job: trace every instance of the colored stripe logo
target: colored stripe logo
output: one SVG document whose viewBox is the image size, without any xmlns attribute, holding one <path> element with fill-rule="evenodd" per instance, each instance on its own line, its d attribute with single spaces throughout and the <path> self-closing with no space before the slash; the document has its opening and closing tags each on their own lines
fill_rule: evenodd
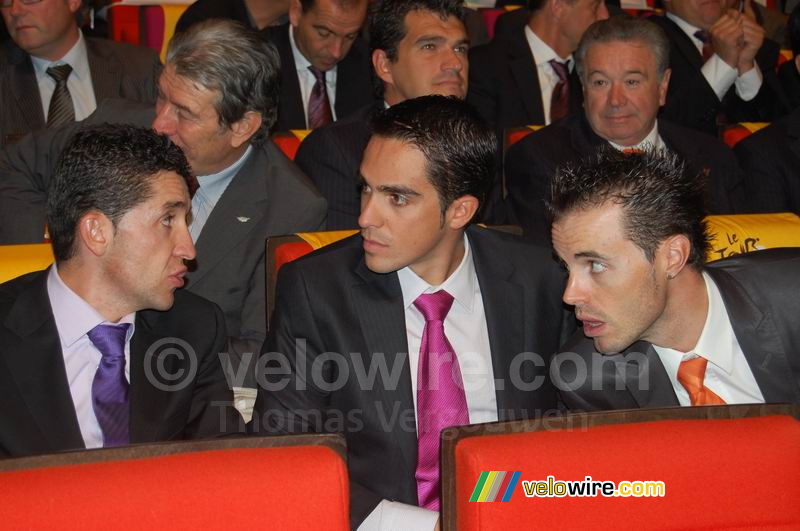
<svg viewBox="0 0 800 531">
<path fill-rule="evenodd" d="M 469 502 L 509 502 L 519 480 L 522 471 L 483 471 L 480 476 L 470 498 Z"/>
</svg>

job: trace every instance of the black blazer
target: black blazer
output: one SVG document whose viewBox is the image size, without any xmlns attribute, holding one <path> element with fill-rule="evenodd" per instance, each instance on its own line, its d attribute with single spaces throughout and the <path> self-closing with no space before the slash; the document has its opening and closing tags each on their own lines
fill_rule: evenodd
<svg viewBox="0 0 800 531">
<path fill-rule="evenodd" d="M 356 235 L 284 266 L 279 273 L 276 307 L 264 356 L 282 353 L 291 368 L 291 376 L 270 377 L 288 384 L 272 390 L 259 389 L 252 429 L 261 433 L 295 431 L 342 431 L 347 438 L 351 493 L 351 522 L 355 528 L 383 498 L 418 505 L 415 476 L 417 441 L 402 293 L 396 273 L 374 274 L 365 265 L 361 237 Z M 563 334 L 574 328 L 574 320 L 560 302 L 564 277 L 546 249 L 528 245 L 516 237 L 473 226 L 467 230 L 484 305 L 493 364 L 496 390 L 498 418 L 504 420 L 532 417 L 556 406 L 554 393 L 545 368 L 526 361 L 516 370 L 512 361 L 518 353 L 533 352 L 548 360 Z M 302 361 L 308 369 L 319 366 L 327 382 L 342 378 L 343 386 L 334 390 L 323 390 L 309 377 L 303 381 Z M 382 359 L 392 375 L 385 377 L 379 372 L 372 385 L 361 386 L 356 374 L 378 368 Z M 541 382 L 537 389 L 523 390 L 514 385 L 513 372 L 525 382 Z M 322 353 L 342 353 L 339 363 L 323 363 Z M 296 355 L 295 338 L 305 340 L 304 355 Z"/>
<path fill-rule="evenodd" d="M 134 335 L 131 340 L 130 369 L 130 442 L 135 443 L 210 437 L 239 432 L 241 418 L 233 407 L 231 395 L 217 354 L 224 351 L 226 336 L 223 315 L 215 305 L 193 294 L 178 289 L 173 307 L 166 312 L 152 311 L 137 311 Z M 0 285 L 0 406 L 4 414 L 0 417 L 0 456 L 21 456 L 85 448 L 69 388 L 59 337 L 46 288 L 47 270 L 29 274 Z M 194 352 L 183 359 L 157 348 L 152 359 L 145 355 L 153 344 L 165 338 L 178 338 L 191 346 Z M 164 387 L 166 380 L 152 381 L 148 374 L 159 375 L 156 363 L 164 363 L 168 374 L 192 374 L 192 365 L 196 372 L 187 386 Z"/>
<path fill-rule="evenodd" d="M 672 72 L 665 106 L 661 109 L 661 115 L 675 123 L 716 136 L 718 132 L 717 119 L 719 114 L 723 114 L 725 123 L 733 123 L 743 121 L 770 121 L 790 111 L 790 105 L 779 84 L 775 70 L 779 49 L 778 44 L 766 38 L 755 59 L 763 75 L 763 82 L 758 94 L 752 101 L 746 102 L 739 98 L 733 85 L 721 102 L 703 76 L 701 70 L 703 63 L 702 56 L 688 36 L 672 21 L 666 17 L 653 16 L 649 19 L 659 25 L 665 32 L 670 42 L 670 67 Z"/>
<path fill-rule="evenodd" d="M 800 311 L 797 295 L 800 291 L 800 250 L 787 248 L 757 251 L 708 264 L 705 269 L 719 288 L 736 337 L 766 403 L 787 403 L 800 404 L 800 328 L 797 324 L 797 316 Z M 590 375 L 594 369 L 601 375 L 600 380 L 585 379 L 574 389 L 562 388 L 559 393 L 569 409 L 594 410 L 678 406 L 679 402 L 661 361 L 651 344 L 643 341 L 636 342 L 621 354 L 602 356 L 595 354 L 594 343 L 579 331 L 561 349 L 574 361 L 566 361 L 565 354 L 559 354 L 560 381 L 573 382 L 576 376 L 574 358 L 576 353 Z M 624 384 L 618 390 L 614 382 L 618 376 Z M 602 360 L 602 368 L 593 367 Z M 644 358 L 646 362 L 638 364 Z"/>
<path fill-rule="evenodd" d="M 800 215 L 800 175 L 797 170 L 800 166 L 800 107 L 790 115 L 776 122 L 741 141 L 735 146 L 734 151 L 744 172 L 745 178 L 744 185 L 748 200 L 748 205 L 754 212 L 793 212 Z"/>
<path fill-rule="evenodd" d="M 368 49 L 359 35 L 346 56 L 338 63 L 335 106 L 337 120 L 345 117 L 362 107 L 367 102 L 375 99 L 372 82 L 372 67 Z M 272 128 L 276 131 L 287 131 L 291 129 L 306 129 L 307 127 L 298 78 L 289 36 L 291 25 L 287 24 L 263 29 L 261 34 L 276 46 L 281 59 L 281 83 L 278 115 L 276 123 Z"/>
<path fill-rule="evenodd" d="M 152 104 L 156 103 L 157 83 L 161 68 L 160 61 L 156 53 L 148 48 L 115 42 L 105 39 L 85 38 L 88 58 L 95 98 L 98 105 L 106 98 L 122 98 Z M 0 145 L 14 142 L 26 133 L 44 128 L 46 124 L 37 82 L 30 56 L 10 40 L 0 47 Z"/>
<path fill-rule="evenodd" d="M 542 98 L 535 61 L 525 36 L 524 26 L 511 36 L 470 50 L 469 89 L 467 99 L 496 130 L 498 138 L 502 139 L 503 129 L 534 124 L 543 126 L 545 118 Z M 583 98 L 580 81 L 574 67 L 569 77 L 569 103 L 571 114 L 579 111 L 582 107 Z"/>
<path fill-rule="evenodd" d="M 360 199 L 358 175 L 364 151 L 371 135 L 369 122 L 373 114 L 383 106 L 369 104 L 348 117 L 313 131 L 300 145 L 294 160 L 303 172 L 310 177 L 328 203 L 327 222 L 327 230 L 357 229 L 360 212 Z"/>
<path fill-rule="evenodd" d="M 568 117 L 528 136 L 513 146 L 506 155 L 505 167 L 509 201 L 516 219 L 528 235 L 536 237 L 549 237 L 549 227 L 544 214 L 544 201 L 548 193 L 550 182 L 558 166 L 580 161 L 602 146 L 608 145 L 607 141 L 595 134 L 582 112 Z M 735 213 L 744 210 L 743 177 L 731 150 L 716 138 L 659 119 L 658 132 L 667 147 L 682 157 L 686 163 L 688 171 L 705 174 L 708 179 L 708 208 L 711 213 Z"/>
<path fill-rule="evenodd" d="M 198 0 L 189 5 L 181 15 L 175 27 L 176 34 L 187 29 L 192 25 L 199 22 L 214 18 L 221 18 L 235 20 L 253 29 L 257 29 L 251 24 L 251 20 L 245 4 L 244 0 Z"/>
</svg>

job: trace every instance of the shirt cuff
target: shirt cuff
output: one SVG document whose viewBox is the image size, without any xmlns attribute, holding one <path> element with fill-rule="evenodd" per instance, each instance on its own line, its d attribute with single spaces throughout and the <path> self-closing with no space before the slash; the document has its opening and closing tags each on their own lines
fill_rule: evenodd
<svg viewBox="0 0 800 531">
<path fill-rule="evenodd" d="M 736 79 L 735 84 L 737 95 L 744 101 L 750 101 L 757 95 L 763 82 L 763 76 L 757 64 L 747 72 Z"/>
<path fill-rule="evenodd" d="M 367 517 L 358 528 L 358 531 L 433 531 L 439 518 L 438 512 L 411 505 L 391 501 L 383 499 L 378 505 Z"/>
<path fill-rule="evenodd" d="M 717 96 L 720 102 L 725 95 L 737 79 L 737 70 L 729 65 L 716 54 L 713 54 L 706 62 L 701 69 L 703 75 Z"/>
</svg>

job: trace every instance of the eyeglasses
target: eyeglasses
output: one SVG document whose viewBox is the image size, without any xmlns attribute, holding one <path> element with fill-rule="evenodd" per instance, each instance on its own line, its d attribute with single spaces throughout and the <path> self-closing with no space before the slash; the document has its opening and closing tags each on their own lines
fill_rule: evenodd
<svg viewBox="0 0 800 531">
<path fill-rule="evenodd" d="M 12 6 L 14 0 L 0 0 L 0 7 L 4 8 L 8 8 Z M 22 4 L 27 5 L 35 4 L 40 2 L 43 0 L 19 0 Z"/>
</svg>

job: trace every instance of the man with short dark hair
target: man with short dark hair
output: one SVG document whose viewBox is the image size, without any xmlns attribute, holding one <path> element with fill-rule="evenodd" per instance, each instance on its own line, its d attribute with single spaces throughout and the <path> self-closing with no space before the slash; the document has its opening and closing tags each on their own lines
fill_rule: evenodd
<svg viewBox="0 0 800 531">
<path fill-rule="evenodd" d="M 302 142 L 295 158 L 296 163 L 315 183 L 328 202 L 327 225 L 329 229 L 357 229 L 360 208 L 357 173 L 370 135 L 369 120 L 376 112 L 407 99 L 432 94 L 450 95 L 464 99 L 467 89 L 467 52 L 469 43 L 464 23 L 464 13 L 461 0 L 377 0 L 372 7 L 369 26 L 372 67 L 381 84 L 382 102 L 369 102 L 350 117 L 313 132 Z"/>
<path fill-rule="evenodd" d="M 581 109 L 580 81 L 575 73 L 573 54 L 585 30 L 594 22 L 609 17 L 604 0 L 537 0 L 530 3 L 530 15 L 525 26 L 516 30 L 514 35 L 498 39 L 487 45 L 474 48 L 470 53 L 471 71 L 468 99 L 497 130 L 501 139 L 504 129 L 534 124 L 547 125 Z"/>
<path fill-rule="evenodd" d="M 76 22 L 76 14 L 81 5 L 81 0 L 2 0 L 0 11 L 12 39 L 0 46 L 0 145 L 16 142 L 26 133 L 60 124 L 83 119 L 92 113 L 102 100 L 108 98 L 125 98 L 152 104 L 156 97 L 156 81 L 161 67 L 157 54 L 148 48 L 114 42 L 109 40 L 85 37 Z"/>
<path fill-rule="evenodd" d="M 394 105 L 372 120 L 373 133 L 361 164 L 362 190 L 361 233 L 281 268 L 270 337 L 264 349 L 252 429 L 257 433 L 342 431 L 347 439 L 352 524 L 367 529 L 433 529 L 439 516 L 439 433 L 444 426 L 533 417 L 557 406 L 544 366 L 562 337 L 572 329 L 558 299 L 562 278 L 547 249 L 532 246 L 511 235 L 498 233 L 472 224 L 493 179 L 495 136 L 470 106 L 457 98 L 434 95 L 411 99 Z"/>
<path fill-rule="evenodd" d="M 349 115 L 373 98 L 369 59 L 359 34 L 366 15 L 367 0 L 291 0 L 289 11 L 289 23 L 264 30 L 263 36 L 276 46 L 280 55 L 281 73 L 280 105 L 275 130 L 286 131 L 293 129 L 314 129 Z"/>
<path fill-rule="evenodd" d="M 586 31 L 575 55 L 584 95 L 584 111 L 534 133 L 514 145 L 507 153 L 505 164 L 508 198 L 517 221 L 531 237 L 547 239 L 549 227 L 544 214 L 544 200 L 556 167 L 591 155 L 598 147 L 609 145 L 623 151 L 651 148 L 675 152 L 686 161 L 690 171 L 704 174 L 709 180 L 710 210 L 714 213 L 734 213 L 744 208 L 740 172 L 732 152 L 717 139 L 673 124 L 657 117 L 660 106 L 664 104 L 671 78 L 669 63 L 669 44 L 663 32 L 654 24 L 645 19 L 616 16 L 594 24 Z"/>
<path fill-rule="evenodd" d="M 0 285 L 0 402 L 5 412 L 0 421 L 0 455 L 15 456 L 142 442 L 209 437 L 238 431 L 240 423 L 218 357 L 225 347 L 226 337 L 223 315 L 215 305 L 182 289 L 187 262 L 196 256 L 187 225 L 190 203 L 186 180 L 192 178 L 184 155 L 169 140 L 151 131 L 130 126 L 102 126 L 77 133 L 63 153 L 53 179 L 47 209 L 56 264 L 47 270 L 26 275 Z"/>
<path fill-rule="evenodd" d="M 553 219 L 552 239 L 555 251 L 568 270 L 570 275 L 562 300 L 573 307 L 584 328 L 562 347 L 552 366 L 552 375 L 570 409 L 604 409 L 775 402 L 800 403 L 800 357 L 797 349 L 800 339 L 796 319 L 800 307 L 796 295 L 800 289 L 800 252 L 792 248 L 757 251 L 704 265 L 710 238 L 706 227 L 702 176 L 687 172 L 675 156 L 652 152 L 627 155 L 608 148 L 591 161 L 558 171 L 553 181 L 548 209 Z"/>
<path fill-rule="evenodd" d="M 198 250 L 187 274 L 187 289 L 218 304 L 223 309 L 230 338 L 231 378 L 234 387 L 254 389 L 255 383 L 251 367 L 266 335 L 265 274 L 265 243 L 266 237 L 320 229 L 324 223 L 325 203 L 307 177 L 268 140 L 267 134 L 276 117 L 279 86 L 278 58 L 273 46 L 237 22 L 220 20 L 199 23 L 175 36 L 168 47 L 166 65 L 159 79 L 159 96 L 155 109 L 120 100 L 106 102 L 86 123 L 135 123 L 165 134 L 184 151 L 199 185 L 192 199 L 191 236 Z M 7 242 L 39 242 L 43 233 L 42 198 L 48 190 L 53 161 L 77 126 L 36 136 L 8 150 L 0 162 L 0 172 L 7 173 L 0 180 L 0 240 Z"/>
</svg>

